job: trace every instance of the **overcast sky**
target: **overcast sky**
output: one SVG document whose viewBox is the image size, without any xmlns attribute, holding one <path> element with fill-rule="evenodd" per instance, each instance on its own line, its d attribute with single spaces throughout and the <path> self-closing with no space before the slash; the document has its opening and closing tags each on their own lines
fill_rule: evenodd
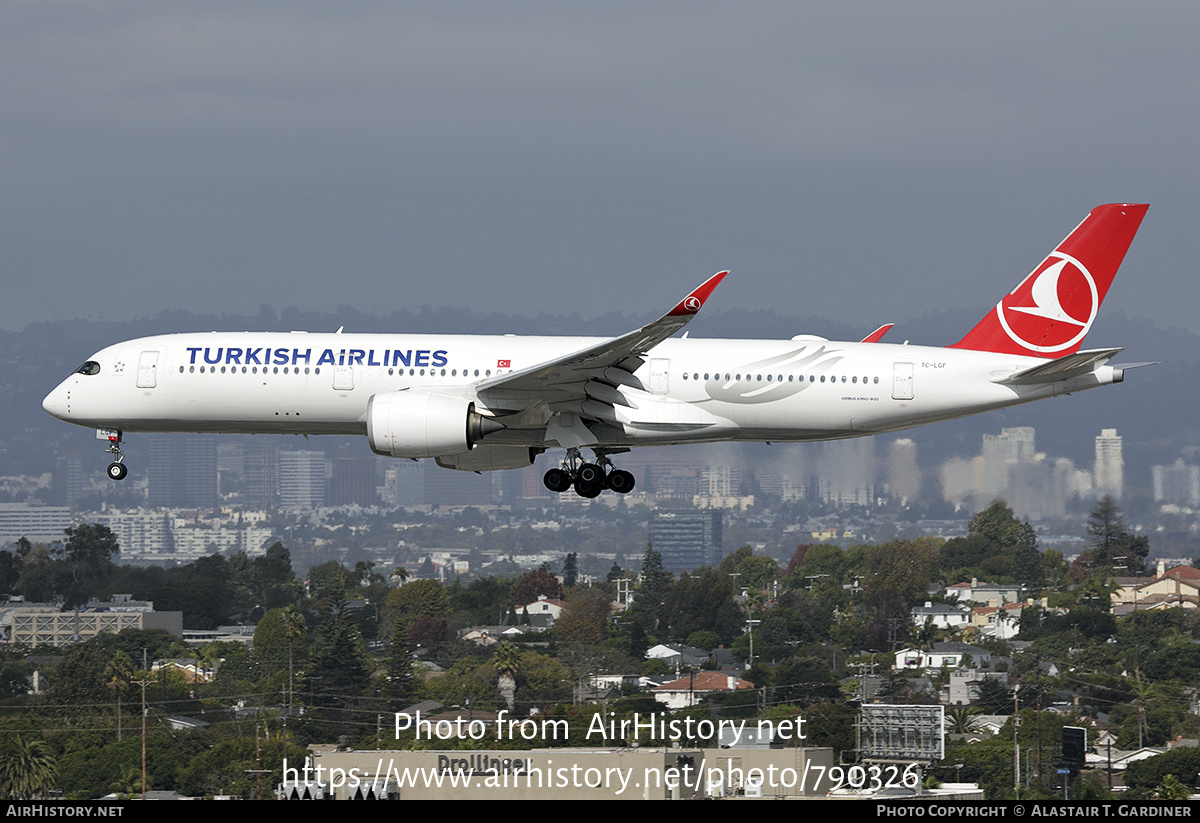
<svg viewBox="0 0 1200 823">
<path fill-rule="evenodd" d="M 870 328 L 940 308 L 991 306 L 1098 203 L 1150 202 L 1151 210 L 1104 308 L 1199 331 L 1200 194 L 1200 4 L 1105 2 L 689 3 L 7 2 L 0 6 L 1 329 L 59 317 L 125 319 L 175 309 L 254 314 L 260 303 L 320 310 L 346 304 L 373 312 L 424 304 L 520 313 L 658 312 L 718 269 L 733 269 L 709 306 L 825 316 Z"/>
</svg>

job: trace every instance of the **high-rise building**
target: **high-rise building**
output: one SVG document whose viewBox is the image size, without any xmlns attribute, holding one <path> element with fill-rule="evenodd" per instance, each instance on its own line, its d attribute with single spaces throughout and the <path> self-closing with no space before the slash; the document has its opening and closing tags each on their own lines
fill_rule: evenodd
<svg viewBox="0 0 1200 823">
<path fill-rule="evenodd" d="M 56 456 L 55 467 L 52 477 L 52 503 L 57 506 L 73 506 L 82 497 L 83 481 L 82 458 L 78 455 L 73 454 Z"/>
<path fill-rule="evenodd" d="M 216 441 L 214 435 L 193 434 L 185 436 L 155 435 L 149 439 L 147 475 L 148 503 L 151 507 L 182 507 L 211 508 L 218 503 L 217 481 Z"/>
<path fill-rule="evenodd" d="M 653 514 L 649 526 L 649 541 L 652 547 L 662 555 L 664 568 L 675 573 L 690 571 L 705 565 L 715 565 L 723 559 L 723 519 L 720 510 L 692 510 L 658 511 Z"/>
<path fill-rule="evenodd" d="M 1182 505 L 1192 507 L 1200 506 L 1200 466 L 1188 465 L 1180 458 L 1172 465 L 1156 465 L 1152 467 L 1154 498 L 1156 502 Z"/>
<path fill-rule="evenodd" d="M 279 489 L 280 505 L 285 508 L 303 508 L 324 506 L 326 501 L 326 460 L 324 451 L 306 450 L 280 451 L 279 456 Z"/>
<path fill-rule="evenodd" d="M 340 450 L 333 459 L 329 503 L 334 506 L 350 505 L 371 506 L 378 505 L 380 501 L 377 489 L 377 459 L 368 450 Z"/>
<path fill-rule="evenodd" d="M 915 499 L 921 488 L 921 477 L 917 462 L 917 445 L 911 438 L 900 438 L 888 444 L 887 465 L 888 486 L 889 494 L 895 499 L 906 502 Z"/>
<path fill-rule="evenodd" d="M 489 505 L 492 501 L 492 480 L 487 473 L 478 474 L 441 468 L 432 460 L 421 461 L 424 465 L 424 502 L 433 505 Z"/>
<path fill-rule="evenodd" d="M 272 510 L 279 504 L 279 452 L 277 438 L 265 436 L 249 438 L 244 448 L 243 457 L 244 494 L 245 502 L 250 506 L 266 510 Z"/>
<path fill-rule="evenodd" d="M 1115 428 L 1102 430 L 1100 435 L 1095 440 L 1094 486 L 1099 494 L 1109 494 L 1118 499 L 1123 495 L 1123 460 L 1122 439 Z"/>
</svg>

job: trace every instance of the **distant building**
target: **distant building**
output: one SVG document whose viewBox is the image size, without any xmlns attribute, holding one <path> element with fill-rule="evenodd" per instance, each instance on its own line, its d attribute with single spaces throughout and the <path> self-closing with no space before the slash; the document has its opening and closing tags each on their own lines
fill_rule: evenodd
<svg viewBox="0 0 1200 823">
<path fill-rule="evenodd" d="M 1095 441 L 1094 485 L 1098 494 L 1109 494 L 1118 499 L 1123 495 L 1123 463 L 1122 440 L 1115 429 L 1104 429 Z"/>
<path fill-rule="evenodd" d="M 1181 457 L 1171 465 L 1154 465 L 1152 469 L 1154 498 L 1156 502 L 1193 507 L 1200 506 L 1200 466 L 1186 465 Z"/>
<path fill-rule="evenodd" d="M 245 502 L 250 506 L 265 510 L 274 510 L 279 504 L 279 447 L 275 438 L 261 436 L 251 438 L 244 448 L 242 458 Z"/>
<path fill-rule="evenodd" d="M 468 505 L 477 506 L 491 505 L 492 501 L 492 473 L 478 473 L 445 469 L 440 467 L 432 460 L 426 460 L 421 463 L 424 473 L 424 503 L 442 506 Z"/>
<path fill-rule="evenodd" d="M 216 506 L 218 501 L 216 440 L 214 436 L 201 434 L 184 436 L 154 435 L 149 440 L 147 475 L 148 505 L 155 508 L 184 507 L 209 508 Z"/>
<path fill-rule="evenodd" d="M 754 683 L 723 673 L 714 671 L 700 671 L 651 689 L 656 700 L 664 704 L 671 710 L 687 708 L 697 705 L 704 698 L 718 693 L 754 689 Z"/>
<path fill-rule="evenodd" d="M 379 501 L 376 478 L 376 457 L 366 450 L 342 450 L 337 453 L 333 461 L 329 500 L 330 505 L 337 506 L 356 504 L 364 507 L 377 505 Z"/>
<path fill-rule="evenodd" d="M 280 505 L 285 508 L 307 508 L 323 506 L 326 501 L 326 460 L 324 451 L 297 450 L 279 452 L 279 489 Z"/>
<path fill-rule="evenodd" d="M 64 540 L 64 530 L 73 527 L 76 523 L 69 507 L 63 506 L 32 506 L 14 503 L 0 503 L 0 543 L 10 543 L 24 537 L 33 542 L 47 543 Z"/>
<path fill-rule="evenodd" d="M 702 566 L 717 564 L 722 558 L 723 535 L 722 531 L 723 519 L 720 510 L 692 510 L 658 511 L 652 515 L 649 528 L 649 540 L 652 547 L 662 555 L 664 568 L 674 573 L 693 570 Z"/>
<path fill-rule="evenodd" d="M 52 476 L 52 501 L 55 506 L 73 506 L 82 497 L 83 481 L 82 458 L 77 455 L 60 455 L 56 457 L 54 472 Z"/>
<path fill-rule="evenodd" d="M 163 629 L 178 637 L 182 637 L 182 612 L 155 612 L 152 602 L 134 601 L 127 595 L 114 595 L 113 601 L 101 603 L 93 600 L 84 608 L 68 611 L 48 611 L 32 604 L 30 609 L 12 608 L 6 616 L 9 643 L 33 646 L 44 644 L 59 647 L 87 640 L 101 633 L 116 633 L 126 629 Z"/>
</svg>

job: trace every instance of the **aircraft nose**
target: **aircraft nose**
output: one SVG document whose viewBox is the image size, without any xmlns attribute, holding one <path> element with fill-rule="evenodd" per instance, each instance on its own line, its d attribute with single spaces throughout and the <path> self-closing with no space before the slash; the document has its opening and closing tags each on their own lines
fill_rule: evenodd
<svg viewBox="0 0 1200 823">
<path fill-rule="evenodd" d="M 45 397 L 42 404 L 45 411 L 60 419 L 67 419 L 69 412 L 68 395 L 68 391 L 66 387 L 60 384 Z"/>
</svg>

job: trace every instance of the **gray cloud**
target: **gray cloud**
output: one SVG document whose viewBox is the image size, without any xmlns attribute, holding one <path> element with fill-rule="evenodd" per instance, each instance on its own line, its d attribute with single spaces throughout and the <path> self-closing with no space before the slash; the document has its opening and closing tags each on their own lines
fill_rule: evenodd
<svg viewBox="0 0 1200 823">
<path fill-rule="evenodd" d="M 665 306 L 717 268 L 735 269 L 716 306 L 817 314 L 869 325 L 949 306 L 989 306 L 1096 204 L 1124 198 L 1154 205 L 1108 307 L 1191 328 L 1196 298 L 1197 130 L 1195 33 L 1200 10 L 1183 3 L 879 4 L 542 3 L 10 4 L 0 8 L 0 172 L 6 194 L 0 227 L 6 285 L 0 329 L 60 316 L 128 317 L 174 307 L 244 312 L 265 301 L 280 307 L 455 305 L 520 313 L 646 311 Z"/>
</svg>

